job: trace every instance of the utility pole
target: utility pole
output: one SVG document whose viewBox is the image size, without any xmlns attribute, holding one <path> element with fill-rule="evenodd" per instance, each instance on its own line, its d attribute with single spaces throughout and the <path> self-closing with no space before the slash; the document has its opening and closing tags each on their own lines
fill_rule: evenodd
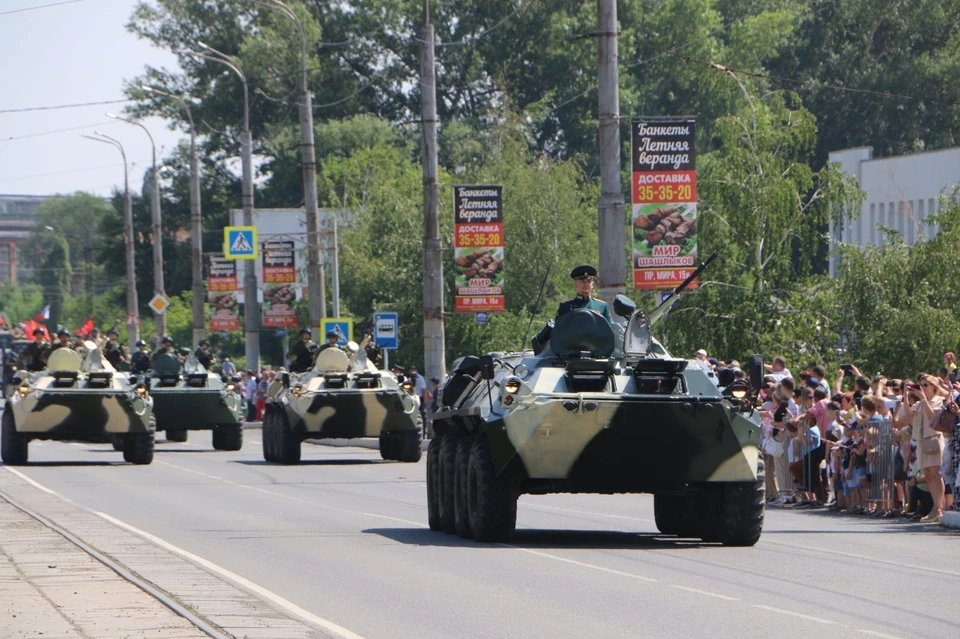
<svg viewBox="0 0 960 639">
<path fill-rule="evenodd" d="M 616 0 L 597 0 L 598 32 L 599 158 L 601 181 L 601 192 L 598 203 L 599 279 L 599 295 L 604 301 L 611 303 L 615 295 L 625 293 L 625 226 L 624 203 L 620 179 L 620 135 L 618 55 L 618 25 Z"/>
<path fill-rule="evenodd" d="M 128 336 L 129 348 L 132 353 L 135 349 L 135 344 L 139 339 L 139 327 L 138 300 L 136 282 L 132 206 L 129 189 L 127 158 L 123 147 L 119 141 L 94 130 L 95 137 L 84 135 L 82 137 L 114 146 L 121 153 L 124 167 L 124 185 L 123 208 L 124 241 L 126 262 L 126 299 L 128 318 Z"/>
<path fill-rule="evenodd" d="M 423 25 L 420 32 L 421 48 L 421 69 L 422 155 L 424 222 L 423 255 L 423 287 L 424 350 L 426 377 L 446 378 L 445 355 L 442 247 L 440 238 L 438 212 L 438 167 L 436 85 L 435 73 L 434 28 L 430 22 L 429 0 L 423 0 Z"/>
<path fill-rule="evenodd" d="M 147 134 L 151 144 L 152 154 L 151 187 L 150 205 L 152 226 L 153 244 L 152 256 L 153 264 L 154 288 L 156 294 L 165 295 L 164 275 L 163 270 L 162 232 L 158 168 L 156 161 L 156 149 L 152 135 L 145 125 L 134 120 L 107 113 L 106 116 L 115 119 L 140 127 Z M 167 334 L 166 313 L 155 313 L 155 332 L 158 339 Z"/>
<path fill-rule="evenodd" d="M 250 128 L 248 83 L 245 75 L 237 60 L 199 40 L 198 45 L 202 52 L 185 52 L 216 63 L 225 65 L 238 76 L 241 81 L 243 90 L 243 129 L 240 136 L 242 160 L 242 206 L 244 226 L 253 226 L 254 196 L 252 169 L 252 136 Z M 244 311 L 245 357 L 248 369 L 260 371 L 260 310 L 258 298 L 255 261 L 247 261 L 244 265 Z"/>
</svg>

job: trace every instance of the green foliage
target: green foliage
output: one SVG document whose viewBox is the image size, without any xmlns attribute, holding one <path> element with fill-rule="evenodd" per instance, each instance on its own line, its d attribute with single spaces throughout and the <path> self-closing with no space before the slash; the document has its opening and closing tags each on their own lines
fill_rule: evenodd
<svg viewBox="0 0 960 639">
<path fill-rule="evenodd" d="M 15 283 L 11 281 L 0 282 L 0 314 L 8 325 L 15 326 L 37 315 L 42 309 L 44 305 L 43 290 L 39 285 L 31 283 Z"/>
</svg>

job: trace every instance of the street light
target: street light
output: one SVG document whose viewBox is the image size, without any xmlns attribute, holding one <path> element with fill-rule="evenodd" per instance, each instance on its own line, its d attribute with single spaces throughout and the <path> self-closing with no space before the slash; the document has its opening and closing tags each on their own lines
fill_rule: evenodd
<svg viewBox="0 0 960 639">
<path fill-rule="evenodd" d="M 154 140 L 149 130 L 142 123 L 110 113 L 105 113 L 107 117 L 125 122 L 139 127 L 145 131 L 151 143 L 152 153 L 152 167 L 150 204 L 153 235 L 153 269 L 155 293 L 165 297 L 165 292 L 163 268 L 162 239 L 161 229 L 162 231 L 158 170 L 156 159 L 156 150 Z M 155 333 L 158 338 L 167 334 L 167 323 L 165 313 L 155 313 Z"/>
<path fill-rule="evenodd" d="M 302 23 L 291 8 L 280 0 L 248 0 L 253 3 L 282 13 L 296 24 L 301 44 L 301 99 L 299 103 L 301 124 L 301 155 L 303 179 L 305 214 L 307 228 L 308 262 L 307 270 L 309 302 L 309 323 L 312 328 L 319 330 L 320 319 L 326 316 L 325 283 L 324 265 L 320 258 L 316 173 L 316 168 L 312 108 L 312 100 L 308 85 L 307 56 L 307 46 Z"/>
<path fill-rule="evenodd" d="M 242 169 L 243 182 L 242 193 L 243 225 L 253 227 L 254 193 L 252 171 L 252 138 L 249 121 L 249 99 L 247 78 L 236 60 L 198 40 L 198 45 L 203 52 L 189 51 L 182 52 L 213 62 L 225 65 L 240 78 L 243 88 L 243 129 L 241 135 Z M 247 262 L 244 266 L 244 307 L 245 355 L 248 369 L 259 370 L 260 350 L 259 338 L 260 322 L 260 313 L 257 295 L 257 286 L 255 264 Z"/>
<path fill-rule="evenodd" d="M 145 85 L 141 85 L 141 89 L 148 93 L 173 99 L 183 108 L 190 124 L 190 160 L 191 166 L 190 199 L 192 246 L 191 253 L 192 273 L 193 349 L 198 348 L 200 340 L 204 339 L 205 335 L 204 298 L 204 290 L 202 276 L 202 229 L 198 159 L 196 151 L 196 129 L 189 105 L 181 96 Z"/>
<path fill-rule="evenodd" d="M 124 241 L 126 256 L 126 268 L 127 288 L 126 292 L 128 335 L 129 347 L 132 353 L 135 349 L 135 344 L 139 339 L 139 328 L 138 305 L 136 285 L 135 262 L 133 238 L 133 227 L 132 206 L 129 189 L 127 160 L 124 148 L 119 141 L 95 130 L 93 136 L 81 135 L 85 138 L 114 146 L 121 154 L 124 166 L 124 200 L 123 205 Z"/>
</svg>

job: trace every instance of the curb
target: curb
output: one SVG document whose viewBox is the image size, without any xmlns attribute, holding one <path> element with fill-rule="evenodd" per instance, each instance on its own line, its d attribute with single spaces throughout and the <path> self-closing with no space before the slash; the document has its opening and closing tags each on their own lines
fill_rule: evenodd
<svg viewBox="0 0 960 639">
<path fill-rule="evenodd" d="M 960 529 L 960 512 L 956 511 L 952 511 L 950 512 L 945 512 L 942 519 L 941 524 L 944 527 L 956 529 Z"/>
</svg>

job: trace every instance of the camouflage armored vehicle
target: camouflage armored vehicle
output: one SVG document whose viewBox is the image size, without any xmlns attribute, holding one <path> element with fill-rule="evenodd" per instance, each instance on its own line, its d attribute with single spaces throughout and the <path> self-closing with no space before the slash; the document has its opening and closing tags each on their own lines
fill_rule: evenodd
<svg viewBox="0 0 960 639">
<path fill-rule="evenodd" d="M 2 460 L 9 465 L 26 464 L 28 457 L 28 443 L 33 439 L 107 441 L 112 437 L 121 440 L 124 460 L 136 464 L 152 463 L 154 448 L 155 420 L 152 412 L 153 400 L 144 381 L 132 375 L 117 371 L 104 359 L 94 343 L 86 341 L 84 354 L 69 348 L 61 348 L 51 353 L 45 370 L 35 373 L 17 372 L 18 385 L 8 400 L 2 416 Z"/>
<path fill-rule="evenodd" d="M 167 441 L 182 442 L 187 441 L 187 430 L 212 430 L 212 443 L 215 450 L 235 451 L 241 449 L 243 436 L 241 399 L 233 381 L 224 382 L 219 375 L 207 371 L 190 352 L 182 365 L 177 357 L 169 352 L 156 357 L 150 375 L 150 393 L 154 400 L 154 413 L 157 419 L 157 431 L 165 431 Z"/>
<path fill-rule="evenodd" d="M 757 455 L 761 426 L 748 396 L 749 384 L 725 378 L 718 382 L 694 362 L 671 357 L 651 335 L 651 321 L 666 312 L 663 306 L 648 317 L 623 295 L 613 302 L 615 313 L 626 320 L 626 326 L 611 324 L 596 312 L 580 308 L 563 315 L 534 338 L 534 350 L 506 355 L 462 358 L 443 385 L 427 460 L 428 521 L 431 528 L 486 542 L 506 540 L 515 529 L 519 494 L 574 493 L 653 493 L 656 523 L 661 533 L 745 546 L 756 544 L 761 532 L 764 510 L 762 456 Z"/>
<path fill-rule="evenodd" d="M 389 371 L 378 370 L 365 358 L 364 349 L 351 342 L 349 355 L 337 348 L 320 351 L 312 371 L 301 374 L 282 373 L 270 384 L 263 420 L 263 447 L 265 460 L 286 464 L 299 463 L 302 440 L 306 438 L 355 438 L 378 437 L 382 459 L 416 463 L 422 457 L 422 428 L 419 411 L 419 399 L 414 396 L 411 383 L 402 383 Z"/>
</svg>

